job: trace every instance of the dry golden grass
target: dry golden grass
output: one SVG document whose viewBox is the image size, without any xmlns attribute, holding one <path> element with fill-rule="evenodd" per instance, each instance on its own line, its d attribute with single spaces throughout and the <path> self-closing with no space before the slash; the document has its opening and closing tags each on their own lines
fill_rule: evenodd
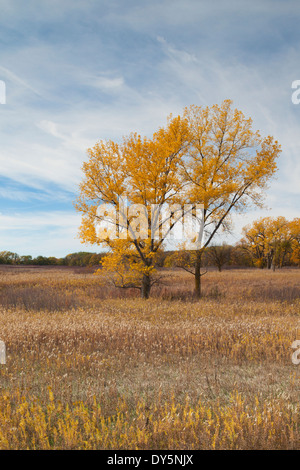
<svg viewBox="0 0 300 470">
<path fill-rule="evenodd" d="M 6 342 L 8 364 L 0 366 L 0 449 L 7 449 L 211 449 L 300 449 L 299 386 L 299 367 L 291 363 L 291 343 L 300 337 L 300 270 L 284 270 L 273 273 L 259 270 L 243 270 L 208 273 L 203 279 L 204 298 L 197 302 L 192 296 L 192 277 L 181 271 L 163 271 L 164 285 L 153 290 L 153 297 L 147 301 L 141 300 L 135 291 L 121 292 L 99 285 L 99 278 L 83 270 L 34 268 L 0 269 L 0 338 Z"/>
</svg>

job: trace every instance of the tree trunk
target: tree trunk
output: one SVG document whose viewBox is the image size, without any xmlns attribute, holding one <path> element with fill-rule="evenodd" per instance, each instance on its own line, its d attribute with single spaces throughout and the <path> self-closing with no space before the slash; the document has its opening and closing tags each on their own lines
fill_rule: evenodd
<svg viewBox="0 0 300 470">
<path fill-rule="evenodd" d="M 271 270 L 275 271 L 275 254 L 274 250 L 272 250 L 269 257 L 269 269 L 273 269 Z"/>
<path fill-rule="evenodd" d="M 150 295 L 151 285 L 151 283 L 150 276 L 146 274 L 143 275 L 141 290 L 141 297 L 144 299 L 148 299 Z"/>
<path fill-rule="evenodd" d="M 197 252 L 195 264 L 195 293 L 196 297 L 200 298 L 201 296 L 201 267 L 202 251 L 198 251 L 200 252 Z"/>
<path fill-rule="evenodd" d="M 274 258 L 272 261 L 271 267 L 274 273 L 276 267 Z"/>
</svg>

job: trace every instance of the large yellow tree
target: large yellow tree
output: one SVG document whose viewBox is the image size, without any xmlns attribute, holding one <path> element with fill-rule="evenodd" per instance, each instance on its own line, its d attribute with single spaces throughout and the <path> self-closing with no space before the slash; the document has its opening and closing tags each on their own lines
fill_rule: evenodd
<svg viewBox="0 0 300 470">
<path fill-rule="evenodd" d="M 170 117 L 166 126 L 154 133 L 151 139 L 134 134 L 124 138 L 122 144 L 101 141 L 88 151 L 88 160 L 83 166 L 84 177 L 80 187 L 80 193 L 75 206 L 82 214 L 82 224 L 80 228 L 80 239 L 86 243 L 94 243 L 107 247 L 110 251 L 103 260 L 102 265 L 118 287 L 136 287 L 140 289 L 142 298 L 148 298 L 153 281 L 156 260 L 169 230 L 161 231 L 161 216 L 157 225 L 160 236 L 155 238 L 151 232 L 154 207 L 158 213 L 165 204 L 172 205 L 180 202 L 183 184 L 178 168 L 179 164 L 188 144 L 189 133 L 186 121 L 180 117 Z M 174 215 L 170 212 L 168 221 L 170 230 L 175 223 Z"/>
<path fill-rule="evenodd" d="M 245 117 L 241 111 L 232 108 L 232 100 L 225 100 L 222 104 L 209 107 L 190 106 L 184 110 L 184 117 L 188 123 L 190 135 L 190 143 L 184 157 L 181 161 L 181 176 L 186 185 L 186 196 L 192 204 L 197 202 L 204 204 L 204 232 L 205 236 L 201 247 L 189 256 L 189 264 L 193 266 L 193 272 L 195 279 L 195 294 L 201 296 L 201 261 L 204 250 L 211 242 L 220 229 L 228 229 L 230 225 L 230 217 L 233 212 L 244 212 L 250 205 L 261 206 L 267 184 L 277 170 L 276 160 L 280 153 L 280 147 L 277 141 L 270 136 L 262 138 L 259 132 L 252 129 L 252 120 Z"/>
</svg>

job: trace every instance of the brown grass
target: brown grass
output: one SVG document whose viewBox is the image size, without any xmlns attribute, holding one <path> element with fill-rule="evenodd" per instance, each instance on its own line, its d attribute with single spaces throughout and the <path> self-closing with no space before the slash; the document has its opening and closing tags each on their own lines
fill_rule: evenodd
<svg viewBox="0 0 300 470">
<path fill-rule="evenodd" d="M 181 271 L 163 271 L 164 285 L 153 289 L 153 297 L 146 302 L 137 297 L 136 291 L 123 291 L 106 287 L 91 273 L 58 268 L 18 269 L 0 269 L 0 338 L 6 342 L 8 364 L 0 366 L 0 449 L 39 448 L 75 449 L 86 448 L 109 449 L 269 449 L 300 449 L 299 386 L 299 367 L 291 363 L 291 343 L 300 338 L 299 317 L 300 272 L 296 270 L 283 270 L 276 273 L 257 270 L 210 272 L 203 278 L 204 298 L 197 302 L 192 295 L 192 277 Z"/>
</svg>

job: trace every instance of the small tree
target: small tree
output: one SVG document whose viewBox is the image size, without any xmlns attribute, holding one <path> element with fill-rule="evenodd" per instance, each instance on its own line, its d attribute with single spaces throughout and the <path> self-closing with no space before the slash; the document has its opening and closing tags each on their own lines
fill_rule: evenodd
<svg viewBox="0 0 300 470">
<path fill-rule="evenodd" d="M 212 245 L 207 249 L 205 258 L 206 258 L 208 264 L 212 265 L 217 267 L 220 273 L 222 270 L 223 266 L 229 263 L 231 259 L 232 247 L 229 245 L 225 243 L 221 244 L 223 245 Z"/>
<path fill-rule="evenodd" d="M 17 264 L 20 262 L 20 258 L 18 254 L 13 252 L 7 251 L 4 251 L 0 252 L 0 263 L 3 264 Z"/>
</svg>

